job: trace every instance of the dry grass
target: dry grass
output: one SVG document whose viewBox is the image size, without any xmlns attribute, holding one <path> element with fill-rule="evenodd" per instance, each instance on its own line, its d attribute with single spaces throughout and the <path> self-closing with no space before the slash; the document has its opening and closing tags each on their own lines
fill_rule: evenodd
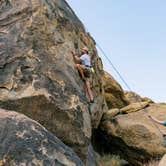
<svg viewBox="0 0 166 166">
<path fill-rule="evenodd" d="M 120 166 L 120 157 L 119 156 L 111 155 L 106 155 L 102 157 L 101 158 L 99 161 L 97 166 Z"/>
<path fill-rule="evenodd" d="M 142 165 L 144 166 L 158 166 L 159 162 L 160 161 L 151 161 L 147 164 Z"/>
<path fill-rule="evenodd" d="M 97 166 L 121 166 L 121 160 L 119 156 L 113 155 L 104 155 L 103 158 L 102 156 L 98 162 Z M 159 162 L 160 161 L 153 160 L 149 162 L 148 163 L 143 165 L 144 166 L 158 166 Z"/>
</svg>

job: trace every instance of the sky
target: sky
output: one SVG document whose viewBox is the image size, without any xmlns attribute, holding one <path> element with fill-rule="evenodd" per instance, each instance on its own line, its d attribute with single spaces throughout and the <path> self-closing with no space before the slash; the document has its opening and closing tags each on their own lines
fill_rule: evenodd
<svg viewBox="0 0 166 166">
<path fill-rule="evenodd" d="M 100 1 L 94 0 L 66 0 L 86 27 L 96 42 L 100 45 L 122 76 L 132 90 L 133 91 L 139 94 L 143 97 L 148 97 L 152 99 L 156 102 L 166 102 L 166 74 L 165 76 L 166 68 L 166 11 L 166 0 L 104 0 Z M 120 79 L 112 67 L 99 50 L 99 54 L 103 61 L 104 69 L 110 73 L 120 84 L 124 90 L 128 89 Z"/>
</svg>

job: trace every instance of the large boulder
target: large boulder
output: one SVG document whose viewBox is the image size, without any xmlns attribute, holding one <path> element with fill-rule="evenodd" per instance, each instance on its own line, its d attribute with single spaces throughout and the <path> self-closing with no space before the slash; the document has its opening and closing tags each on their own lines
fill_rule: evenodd
<svg viewBox="0 0 166 166">
<path fill-rule="evenodd" d="M 88 151 L 90 144 L 92 128 L 97 128 L 105 108 L 106 108 L 104 94 L 103 84 L 101 79 L 103 71 L 101 60 L 98 56 L 94 41 L 85 30 L 82 24 L 65 0 L 35 0 L 31 1 L 23 0 L 4 0 L 0 2 L 0 58 L 0 107 L 20 112 L 28 116 L 37 121 L 75 150 L 80 157 L 86 162 L 88 155 Z M 95 74 L 91 77 L 90 82 L 93 93 L 95 97 L 95 103 L 89 107 L 88 97 L 85 88 L 85 86 L 78 73 L 75 69 L 73 60 L 70 51 L 76 49 L 76 53 L 82 46 L 86 46 L 90 49 L 93 56 L 93 66 L 95 70 Z"/>
<path fill-rule="evenodd" d="M 124 114 L 127 113 L 135 112 L 145 108 L 148 106 L 149 106 L 149 102 L 140 102 L 136 103 L 133 103 L 127 106 L 120 109 L 120 112 Z"/>
<path fill-rule="evenodd" d="M 124 94 L 124 92 L 120 85 L 119 84 L 109 73 L 105 72 L 104 73 L 103 78 L 104 82 L 105 98 L 107 105 L 109 109 L 116 108 L 121 108 L 127 105 L 128 105 L 128 103 L 127 99 Z"/>
<path fill-rule="evenodd" d="M 159 125 L 155 123 L 149 118 L 147 113 L 149 112 L 153 116 L 161 120 L 165 120 L 166 118 L 166 105 L 162 104 L 151 104 L 150 106 L 143 109 L 139 111 L 123 115 L 118 115 L 113 118 L 103 120 L 100 126 L 100 141 L 105 143 L 103 143 L 103 145 L 102 150 L 108 153 L 111 153 L 118 154 L 123 158 L 130 162 L 132 165 L 136 165 L 142 166 L 143 163 L 146 162 L 151 159 L 161 157 L 165 152 L 166 154 L 166 147 L 164 147 L 163 137 L 161 133 L 158 129 L 158 128 L 164 133 L 166 133 L 166 129 L 161 125 Z"/>
<path fill-rule="evenodd" d="M 154 103 L 154 101 L 151 101 L 153 100 L 147 97 L 142 97 L 136 93 L 135 92 L 125 91 L 124 93 L 126 98 L 130 104 L 135 103 L 141 102 L 145 102 Z"/>
<path fill-rule="evenodd" d="M 114 117 L 119 114 L 127 114 L 129 113 L 138 111 L 145 108 L 149 106 L 149 103 L 147 102 L 140 102 L 138 103 L 133 103 L 120 109 L 119 108 L 115 108 L 108 110 L 104 113 L 102 117 L 102 121 L 108 120 Z"/>
<path fill-rule="evenodd" d="M 1 142 L 0 149 L 0 165 L 7 166 L 21 166 L 25 165 L 42 166 L 55 166 L 59 165 L 70 166 L 82 166 L 84 165 L 77 155 L 76 155 L 72 149 L 68 147 L 63 143 L 55 136 L 49 132 L 43 127 L 38 123 L 21 114 L 17 113 L 13 111 L 7 111 L 0 108 L 0 138 Z"/>
</svg>

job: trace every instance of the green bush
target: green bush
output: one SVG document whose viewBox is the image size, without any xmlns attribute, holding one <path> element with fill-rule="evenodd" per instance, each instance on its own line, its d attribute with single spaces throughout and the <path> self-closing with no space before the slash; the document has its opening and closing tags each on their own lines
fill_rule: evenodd
<svg viewBox="0 0 166 166">
<path fill-rule="evenodd" d="M 109 154 L 111 155 L 106 155 L 102 156 L 98 162 L 97 166 L 121 166 L 121 161 L 122 161 L 119 156 L 113 155 Z M 159 162 L 160 161 L 155 160 L 151 160 L 153 161 L 150 161 L 146 164 L 142 165 L 145 166 L 158 166 Z"/>
</svg>

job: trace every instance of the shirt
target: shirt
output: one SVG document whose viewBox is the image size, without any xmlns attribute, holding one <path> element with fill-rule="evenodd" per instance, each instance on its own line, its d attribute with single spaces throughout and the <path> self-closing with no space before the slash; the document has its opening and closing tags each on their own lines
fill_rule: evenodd
<svg viewBox="0 0 166 166">
<path fill-rule="evenodd" d="M 162 124 L 165 126 L 166 126 L 166 121 Z"/>
<path fill-rule="evenodd" d="M 85 54 L 80 57 L 80 58 L 82 61 L 82 65 L 89 67 L 91 67 L 91 61 L 89 55 Z"/>
</svg>

